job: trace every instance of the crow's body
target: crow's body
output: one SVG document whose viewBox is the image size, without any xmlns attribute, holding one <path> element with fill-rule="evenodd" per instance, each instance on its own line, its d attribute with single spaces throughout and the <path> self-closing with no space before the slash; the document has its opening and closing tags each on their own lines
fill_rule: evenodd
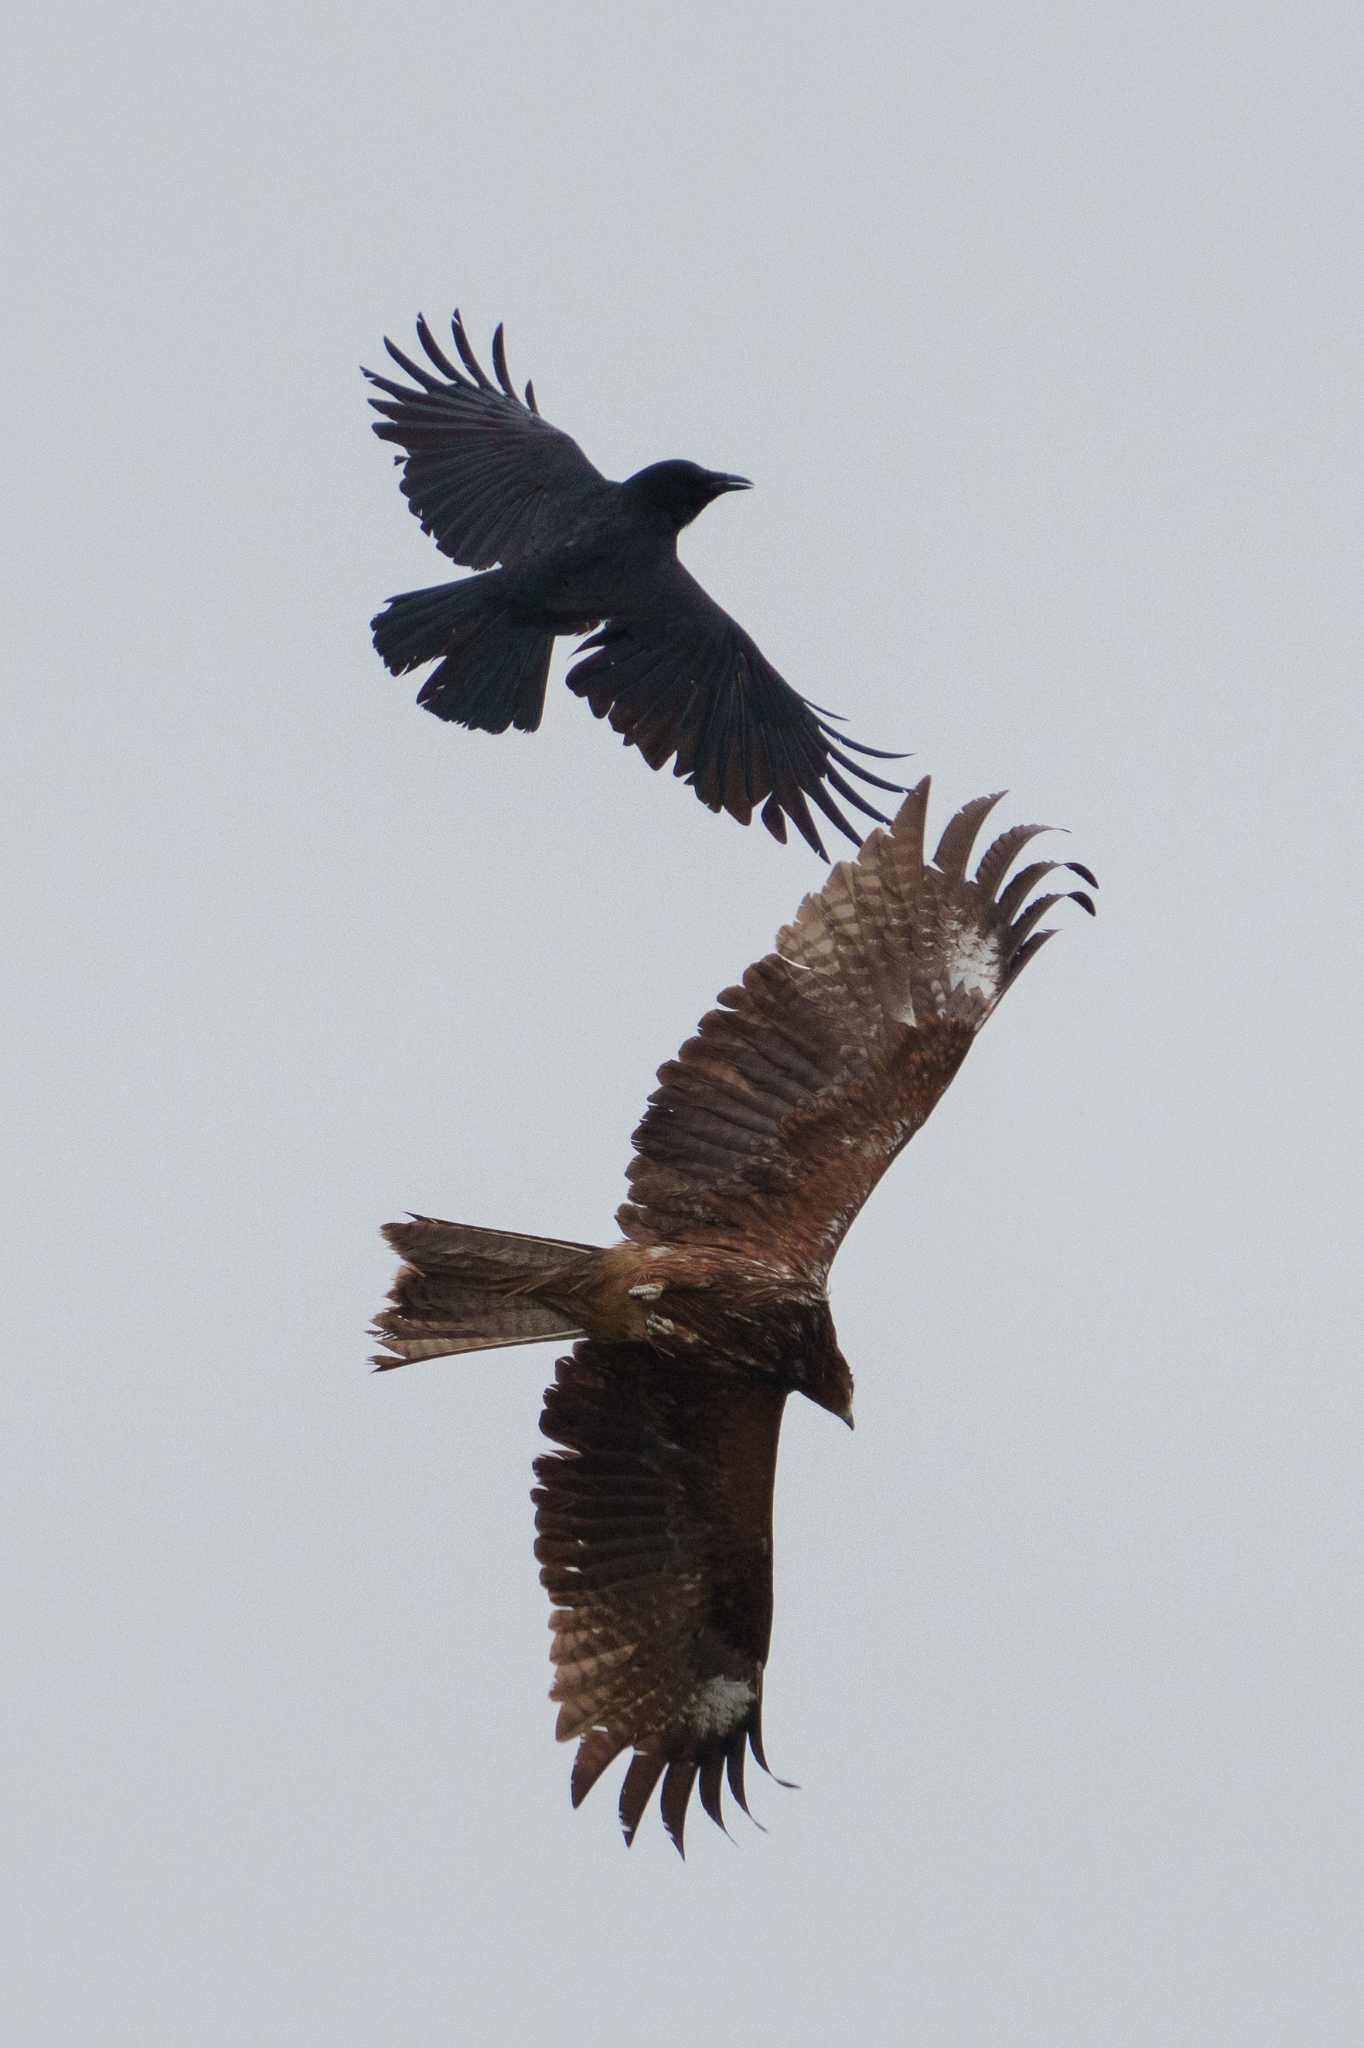
<svg viewBox="0 0 1364 2048">
<path fill-rule="evenodd" d="M 657 462 L 618 484 L 604 478 L 573 440 L 540 417 L 531 385 L 520 399 L 508 376 L 500 327 L 494 337 L 495 384 L 479 367 L 457 313 L 451 327 L 463 370 L 450 361 L 420 318 L 417 335 L 439 377 L 385 343 L 416 389 L 366 371 L 379 390 L 377 434 L 403 448 L 403 490 L 424 528 L 451 559 L 485 574 L 396 596 L 372 622 L 376 648 L 394 674 L 437 661 L 417 700 L 442 719 L 494 732 L 539 726 L 554 638 L 592 631 L 568 683 L 657 769 L 671 758 L 704 802 L 747 823 L 757 805 L 770 831 L 784 840 L 788 816 L 818 852 L 824 851 L 808 806 L 812 802 L 856 843 L 858 835 L 833 799 L 831 789 L 869 816 L 880 817 L 839 770 L 892 790 L 845 751 L 875 753 L 834 733 L 825 714 L 793 691 L 734 620 L 713 601 L 677 559 L 677 536 L 718 494 L 747 487 L 747 480 L 684 461 Z"/>
</svg>

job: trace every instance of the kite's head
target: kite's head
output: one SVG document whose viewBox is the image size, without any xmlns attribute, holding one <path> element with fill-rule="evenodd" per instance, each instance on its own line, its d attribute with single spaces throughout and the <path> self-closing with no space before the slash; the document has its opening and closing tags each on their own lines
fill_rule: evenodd
<svg viewBox="0 0 1364 2048">
<path fill-rule="evenodd" d="M 751 488 L 750 480 L 736 475 L 708 470 L 688 460 L 668 460 L 651 465 L 630 477 L 623 488 L 640 504 L 656 515 L 666 530 L 678 531 L 691 522 L 715 498 L 728 492 Z"/>
<path fill-rule="evenodd" d="M 834 1346 L 835 1366 L 827 1371 L 817 1387 L 806 1388 L 811 1398 L 837 1416 L 850 1429 L 854 1428 L 853 1399 L 854 1384 L 851 1370 L 841 1352 Z"/>
</svg>

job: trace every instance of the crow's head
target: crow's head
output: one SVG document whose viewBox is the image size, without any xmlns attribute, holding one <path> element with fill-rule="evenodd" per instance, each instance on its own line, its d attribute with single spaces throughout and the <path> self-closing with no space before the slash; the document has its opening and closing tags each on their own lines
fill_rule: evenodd
<svg viewBox="0 0 1364 2048">
<path fill-rule="evenodd" d="M 751 488 L 750 480 L 739 476 L 708 470 L 693 462 L 679 459 L 655 463 L 630 476 L 624 487 L 643 509 L 657 515 L 668 528 L 676 531 L 687 525 L 716 497 L 726 492 Z"/>
</svg>

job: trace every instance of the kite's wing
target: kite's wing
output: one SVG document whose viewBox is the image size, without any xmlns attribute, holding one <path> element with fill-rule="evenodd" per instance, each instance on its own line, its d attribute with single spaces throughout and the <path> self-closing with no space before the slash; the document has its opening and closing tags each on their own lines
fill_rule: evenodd
<svg viewBox="0 0 1364 2048">
<path fill-rule="evenodd" d="M 803 1270 L 821 1282 L 847 1229 L 888 1165 L 927 1119 L 998 1000 L 1047 936 L 1038 923 L 1061 895 L 1032 892 L 1058 864 L 1093 885 L 1093 876 L 1075 863 L 1034 862 L 1004 882 L 1013 858 L 1041 827 L 1017 826 L 996 839 L 970 877 L 966 867 L 978 829 L 995 796 L 969 802 L 947 825 L 931 864 L 923 857 L 927 778 L 907 797 L 890 832 L 872 832 L 856 861 L 840 864 L 738 986 L 727 989 L 676 1058 L 659 1070 L 659 1085 L 637 1130 L 620 1226 L 634 1240 L 671 1242 L 702 1237 Z M 1093 911 L 1085 890 L 1060 892 Z"/>
<path fill-rule="evenodd" d="M 580 1739 L 571 1782 L 575 1807 L 619 1753 L 634 1752 L 619 1795 L 622 1827 L 629 1843 L 660 1777 L 663 1822 L 680 1851 L 690 1793 L 698 1777 L 703 1808 L 720 1826 L 722 1777 L 743 1806 L 746 1747 L 766 1769 L 761 1736 L 762 1683 L 772 1617 L 772 1494 L 784 1391 L 718 1359 L 689 1357 L 684 1367 L 644 1345 L 582 1342 L 560 1364 L 546 1395 L 540 1428 L 560 1447 L 536 1461 L 537 1554 L 554 1607 L 552 1649 L 560 1740 Z"/>
</svg>

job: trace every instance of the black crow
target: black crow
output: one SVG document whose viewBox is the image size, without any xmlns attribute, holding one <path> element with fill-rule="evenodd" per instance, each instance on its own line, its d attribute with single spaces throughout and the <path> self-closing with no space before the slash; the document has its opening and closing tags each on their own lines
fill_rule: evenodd
<svg viewBox="0 0 1364 2048">
<path fill-rule="evenodd" d="M 826 721 L 834 716 L 800 697 L 677 560 L 677 535 L 715 496 L 749 487 L 747 479 L 678 460 L 654 463 L 621 482 L 607 481 L 570 437 L 541 418 L 531 383 L 519 397 L 508 373 L 502 326 L 493 339 L 494 383 L 479 365 L 457 310 L 450 324 L 462 370 L 450 361 L 420 316 L 417 335 L 436 376 L 385 340 L 385 348 L 416 388 L 364 371 L 378 390 L 376 434 L 402 448 L 402 490 L 421 525 L 453 562 L 488 573 L 395 596 L 371 623 L 375 646 L 394 675 L 438 661 L 416 701 L 442 719 L 492 732 L 539 727 L 554 637 L 590 632 L 567 682 L 657 769 L 672 757 L 703 802 L 748 824 L 756 805 L 772 834 L 784 842 L 788 816 L 817 853 L 825 855 L 809 800 L 856 844 L 860 837 L 833 799 L 829 786 L 869 818 L 882 815 L 849 784 L 840 768 L 881 789 L 896 790 L 846 753 L 896 758 L 839 735 Z"/>
</svg>

